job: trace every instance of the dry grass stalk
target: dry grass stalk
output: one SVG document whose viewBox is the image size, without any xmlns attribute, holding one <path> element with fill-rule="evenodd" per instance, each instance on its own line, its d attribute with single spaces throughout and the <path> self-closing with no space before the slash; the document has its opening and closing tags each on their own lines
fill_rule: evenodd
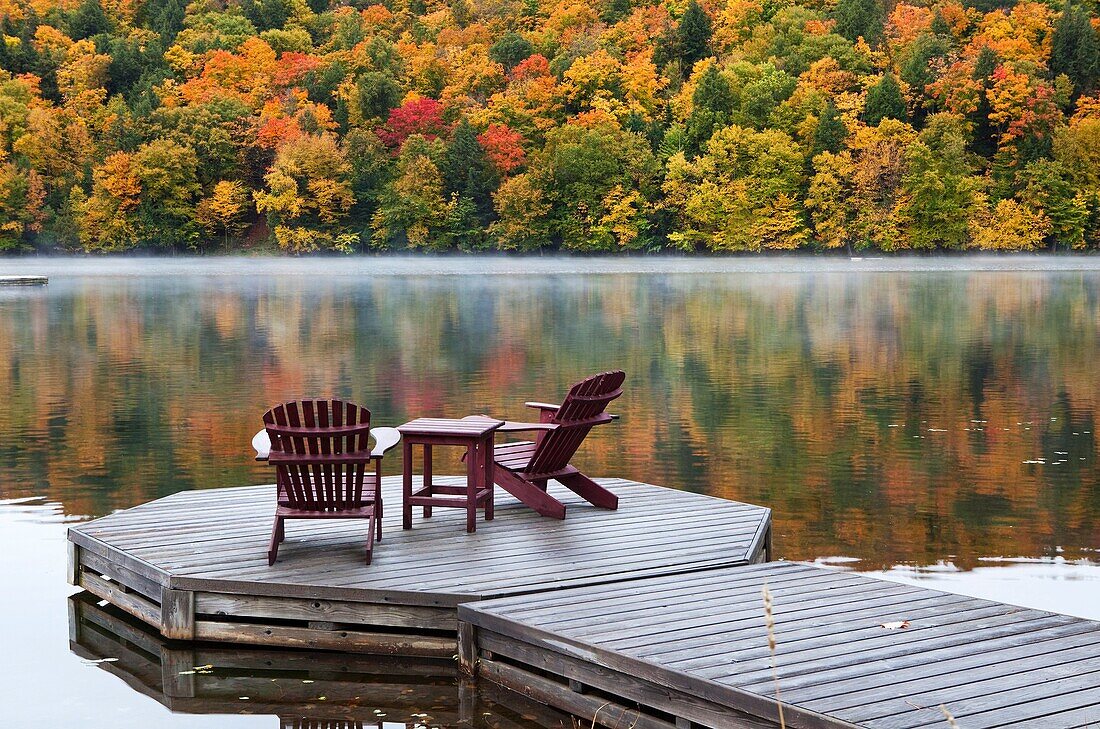
<svg viewBox="0 0 1100 729">
<path fill-rule="evenodd" d="M 939 707 L 941 711 L 944 715 L 949 725 L 953 729 L 959 729 L 959 726 L 957 722 L 954 717 L 946 707 L 946 706 L 941 704 Z"/>
<path fill-rule="evenodd" d="M 782 701 L 781 701 L 776 659 L 776 642 L 774 626 L 773 603 L 772 596 L 766 583 L 762 589 L 768 643 L 771 659 L 771 665 L 775 686 L 775 690 L 779 721 L 781 729 L 785 729 L 785 724 Z"/>
</svg>

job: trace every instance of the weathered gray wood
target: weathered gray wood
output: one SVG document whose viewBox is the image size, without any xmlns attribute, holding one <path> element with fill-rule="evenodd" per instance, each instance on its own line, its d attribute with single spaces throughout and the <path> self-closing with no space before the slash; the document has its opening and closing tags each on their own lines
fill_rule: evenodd
<svg viewBox="0 0 1100 729">
<path fill-rule="evenodd" d="M 159 602 L 163 586 L 157 582 L 133 571 L 101 555 L 83 548 L 78 548 L 82 569 L 91 571 L 97 574 L 109 577 L 115 582 L 125 585 L 129 590 L 138 592 L 153 602 Z"/>
<path fill-rule="evenodd" d="M 461 672 L 468 677 L 477 676 L 478 650 L 477 629 L 472 624 L 464 622 L 458 625 L 457 633 L 458 647 L 458 659 Z"/>
<path fill-rule="evenodd" d="M 161 632 L 167 639 L 190 640 L 194 638 L 195 630 L 195 596 L 192 591 L 165 589 L 162 593 L 160 617 Z"/>
<path fill-rule="evenodd" d="M 151 592 L 150 585 L 163 584 L 171 589 L 247 597 L 279 597 L 426 607 L 452 611 L 451 617 L 428 629 L 453 629 L 453 608 L 466 600 L 679 572 L 749 562 L 770 513 L 767 509 L 621 480 L 600 480 L 620 495 L 620 512 L 585 509 L 565 522 L 548 522 L 506 495 L 499 500 L 496 521 L 475 535 L 466 535 L 445 512 L 407 532 L 396 528 L 400 510 L 390 510 L 385 528 L 386 540 L 369 568 L 362 564 L 362 535 L 355 524 L 318 529 L 291 527 L 278 564 L 268 567 L 265 556 L 275 489 L 271 486 L 180 493 L 73 528 L 73 543 L 92 545 L 102 561 L 132 570 L 132 588 Z M 342 621 L 336 617 L 301 614 L 286 616 L 268 604 L 255 615 L 242 611 L 244 617 Z M 383 478 L 383 489 L 390 503 L 399 502 L 400 477 Z M 417 628 L 415 619 L 380 620 L 375 624 Z M 457 477 L 436 477 L 437 483 L 459 483 Z M 578 499 L 565 489 L 559 489 L 565 502 Z M 223 605 L 209 610 L 235 614 Z"/>
<path fill-rule="evenodd" d="M 775 563 L 685 574 L 676 579 L 666 577 L 460 605 L 460 623 L 471 622 L 477 629 L 478 647 L 559 677 L 564 685 L 573 680 L 625 699 L 640 700 L 628 693 L 644 682 L 661 688 L 648 706 L 703 726 L 724 726 L 720 721 L 683 710 L 694 701 L 714 712 L 732 709 L 775 721 L 775 698 L 760 590 L 766 582 L 773 595 L 778 669 L 788 727 L 867 726 L 876 729 L 907 729 L 944 725 L 938 705 L 946 702 L 962 726 L 984 729 L 1003 726 L 1055 729 L 1085 722 L 1087 707 L 1100 705 L 1100 623 L 817 568 Z M 909 629 L 887 630 L 881 622 L 909 620 Z M 690 697 L 686 702 L 674 697 L 676 691 Z"/>
<path fill-rule="evenodd" d="M 289 620 L 326 620 L 334 622 L 349 622 L 375 626 L 387 626 L 397 628 L 418 628 L 430 630 L 455 630 L 456 623 L 453 609 L 412 605 L 389 605 L 382 603 L 359 603 L 349 600 L 333 600 L 210 593 L 196 593 L 195 598 L 195 610 L 199 615 L 220 616 L 232 615 L 253 618 L 275 618 Z"/>
<path fill-rule="evenodd" d="M 67 566 L 66 575 L 68 584 L 75 586 L 79 585 L 80 558 L 80 549 L 78 545 L 71 541 L 67 541 Z"/>
<path fill-rule="evenodd" d="M 596 725 L 613 728 L 632 727 L 636 729 L 675 729 L 674 725 L 655 717 L 645 715 L 632 708 L 596 697 L 571 692 L 550 680 L 513 666 L 492 661 L 484 661 L 479 668 L 481 676 L 519 694 L 549 705 L 558 707 L 582 718 L 582 726 Z"/>
<path fill-rule="evenodd" d="M 160 622 L 160 606 L 134 593 L 127 593 L 121 587 L 98 576 L 87 572 L 82 572 L 80 576 L 80 586 L 98 597 L 111 603 L 124 611 L 153 626 L 159 628 Z"/>
<path fill-rule="evenodd" d="M 353 630 L 312 630 L 306 627 L 197 620 L 195 626 L 195 640 L 201 640 L 299 648 L 304 648 L 426 657 L 450 657 L 454 655 L 457 647 L 455 637 L 404 635 Z"/>
</svg>

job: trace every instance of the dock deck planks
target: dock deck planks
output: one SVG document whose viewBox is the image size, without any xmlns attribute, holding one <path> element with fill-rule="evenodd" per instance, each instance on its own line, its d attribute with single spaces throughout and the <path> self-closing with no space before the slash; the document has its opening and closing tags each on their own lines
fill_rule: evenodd
<svg viewBox="0 0 1100 729">
<path fill-rule="evenodd" d="M 385 512 L 382 541 L 375 551 L 373 565 L 365 565 L 365 528 L 361 522 L 290 522 L 276 565 L 267 565 L 266 549 L 275 502 L 274 485 L 182 492 L 70 528 L 70 580 L 161 630 L 166 637 L 347 650 L 378 650 L 425 656 L 454 655 L 457 604 L 474 600 L 606 583 L 763 561 L 769 537 L 770 509 L 624 480 L 599 480 L 621 498 L 617 512 L 596 508 L 554 483 L 550 491 L 570 507 L 565 521 L 541 517 L 507 494 L 499 493 L 496 518 L 467 535 L 462 512 L 438 509 L 430 520 L 416 514 L 413 530 L 401 530 L 400 476 L 383 478 Z M 459 483 L 460 477 L 436 477 L 437 484 Z"/>
<path fill-rule="evenodd" d="M 787 726 L 898 729 L 947 726 L 941 703 L 968 729 L 1014 726 L 1048 729 L 1100 726 L 1100 623 L 801 564 L 775 563 L 701 572 L 475 603 L 459 607 L 460 629 L 470 641 L 459 652 L 482 676 L 566 708 L 572 698 L 568 680 L 618 698 L 621 705 L 639 704 L 701 726 L 726 727 L 754 726 L 752 718 L 771 721 L 778 719 L 761 590 L 767 584 L 774 602 L 777 673 Z M 887 629 L 881 624 L 909 620 L 908 629 Z"/>
</svg>

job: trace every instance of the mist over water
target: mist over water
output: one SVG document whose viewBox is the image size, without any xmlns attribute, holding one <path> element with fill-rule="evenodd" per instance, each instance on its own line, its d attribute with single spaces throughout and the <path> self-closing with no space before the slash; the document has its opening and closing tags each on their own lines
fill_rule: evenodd
<svg viewBox="0 0 1100 729">
<path fill-rule="evenodd" d="M 635 258 L 373 257 L 288 259 L 0 259 L 0 275 L 49 275 L 45 288 L 0 288 L 0 500 L 0 580 L 47 599 L 0 602 L 0 624 L 31 626 L 9 659 L 29 665 L 28 678 L 62 670 L 67 685 L 101 687 L 54 703 L 32 680 L 0 691 L 37 698 L 39 717 L 133 727 L 167 712 L 74 656 L 65 647 L 64 525 L 183 490 L 271 482 L 269 468 L 252 460 L 249 442 L 266 407 L 292 397 L 334 395 L 362 402 L 381 426 L 423 415 L 454 416 L 485 412 L 522 420 L 524 400 L 553 400 L 585 374 L 614 367 L 627 370 L 626 393 L 615 405 L 622 419 L 592 434 L 576 463 L 593 476 L 619 476 L 773 507 L 776 552 L 785 559 L 818 560 L 923 584 L 1099 618 L 1100 474 L 1096 428 L 1100 414 L 1100 258 L 1020 256 L 937 258 Z M 109 691 L 111 706 L 95 699 L 95 690 Z"/>
</svg>

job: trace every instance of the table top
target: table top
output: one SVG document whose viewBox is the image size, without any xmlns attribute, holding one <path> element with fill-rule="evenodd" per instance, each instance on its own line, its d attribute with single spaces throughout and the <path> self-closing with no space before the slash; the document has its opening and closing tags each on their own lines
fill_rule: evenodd
<svg viewBox="0 0 1100 729">
<path fill-rule="evenodd" d="M 506 422 L 486 417 L 472 416 L 464 419 L 426 418 L 418 418 L 401 425 L 396 429 L 403 435 L 425 435 L 448 436 L 482 437 L 501 427 Z"/>
</svg>

